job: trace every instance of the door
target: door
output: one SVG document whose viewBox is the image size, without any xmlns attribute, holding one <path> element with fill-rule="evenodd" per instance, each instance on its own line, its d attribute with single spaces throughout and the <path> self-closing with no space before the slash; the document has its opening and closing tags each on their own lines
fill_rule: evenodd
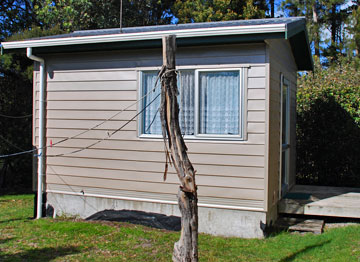
<svg viewBox="0 0 360 262">
<path fill-rule="evenodd" d="M 289 185 L 290 158 L 290 83 L 282 74 L 281 79 L 281 150 L 280 165 L 281 179 L 280 183 L 281 189 L 281 195 L 283 196 L 287 192 Z"/>
</svg>

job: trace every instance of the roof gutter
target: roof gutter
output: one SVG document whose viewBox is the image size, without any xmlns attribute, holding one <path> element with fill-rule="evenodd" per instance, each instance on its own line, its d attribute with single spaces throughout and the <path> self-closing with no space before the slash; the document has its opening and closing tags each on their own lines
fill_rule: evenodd
<svg viewBox="0 0 360 262">
<path fill-rule="evenodd" d="M 40 63 L 40 79 L 39 102 L 39 135 L 38 158 L 38 170 L 37 193 L 37 214 L 36 218 L 38 219 L 42 217 L 43 195 L 43 179 L 44 175 L 45 147 L 45 75 L 46 77 L 45 68 L 45 60 L 39 57 L 32 54 L 32 48 L 28 46 L 27 51 L 27 57 L 32 60 Z"/>
<path fill-rule="evenodd" d="M 286 33 L 286 24 L 272 24 L 270 25 L 235 26 L 192 29 L 147 32 L 116 34 L 107 35 L 89 36 L 68 37 L 60 38 L 44 39 L 29 40 L 25 41 L 3 42 L 2 44 L 5 49 L 15 49 L 33 47 L 39 47 L 60 46 L 69 45 L 92 44 L 101 43 L 122 42 L 133 41 L 154 40 L 161 39 L 165 35 L 173 34 L 178 38 L 203 37 L 212 36 L 222 36 L 252 34 L 277 33 Z"/>
</svg>

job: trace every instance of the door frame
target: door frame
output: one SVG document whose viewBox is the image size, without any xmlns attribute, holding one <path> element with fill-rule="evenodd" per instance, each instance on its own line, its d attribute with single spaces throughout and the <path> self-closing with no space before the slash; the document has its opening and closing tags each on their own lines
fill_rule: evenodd
<svg viewBox="0 0 360 262">
<path fill-rule="evenodd" d="M 290 94 L 291 94 L 290 89 L 291 85 L 289 80 L 282 74 L 279 76 L 281 77 L 280 100 L 281 101 L 280 106 L 281 111 L 280 116 L 280 159 L 279 164 L 280 162 L 279 171 L 279 197 L 282 198 L 287 192 L 289 188 L 290 166 L 290 107 L 290 101 L 291 103 Z M 285 113 L 283 109 L 284 98 L 284 86 L 287 86 L 286 101 Z M 285 132 L 285 144 L 283 138 L 283 125 L 284 125 L 283 121 L 284 117 L 283 118 L 284 113 L 286 114 L 285 119 L 285 125 L 286 123 Z M 285 170 L 283 170 L 283 161 L 284 163 Z M 285 156 L 283 159 L 283 154 L 285 151 Z"/>
</svg>

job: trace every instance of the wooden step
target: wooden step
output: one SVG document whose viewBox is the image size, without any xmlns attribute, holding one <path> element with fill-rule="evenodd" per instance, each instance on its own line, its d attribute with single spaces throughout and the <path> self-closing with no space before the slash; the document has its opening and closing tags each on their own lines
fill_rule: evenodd
<svg viewBox="0 0 360 262">
<path fill-rule="evenodd" d="M 312 219 L 308 219 L 294 218 L 282 217 L 284 218 L 279 218 L 275 225 L 276 227 L 290 231 L 295 232 L 310 232 L 316 234 L 320 234 L 323 232 L 324 224 L 324 220 Z"/>
</svg>

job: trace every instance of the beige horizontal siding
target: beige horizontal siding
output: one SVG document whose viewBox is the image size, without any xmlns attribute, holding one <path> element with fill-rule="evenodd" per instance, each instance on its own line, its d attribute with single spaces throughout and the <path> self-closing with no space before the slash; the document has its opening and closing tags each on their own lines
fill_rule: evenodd
<svg viewBox="0 0 360 262">
<path fill-rule="evenodd" d="M 136 80 L 137 75 L 135 70 L 127 70 L 119 69 L 121 70 L 107 71 L 102 71 L 100 70 L 93 74 L 88 73 L 90 72 L 85 71 L 71 72 L 73 71 L 63 72 L 58 72 L 54 73 L 52 78 L 48 76 L 47 83 L 56 82 L 69 82 L 67 81 L 76 82 L 80 82 L 105 81 L 123 81 Z"/>
<path fill-rule="evenodd" d="M 209 142 L 203 142 L 186 139 L 186 144 L 188 148 L 188 152 L 191 153 L 203 154 L 205 150 L 206 154 L 229 155 L 233 155 L 264 156 L 264 149 L 263 145 L 247 144 L 241 144 L 231 141 L 215 142 L 217 141 Z M 134 140 L 105 140 L 91 148 L 96 149 L 121 150 L 135 151 L 158 152 L 164 152 L 164 145 L 158 141 L 163 139 L 153 140 L 155 139 L 141 140 L 138 139 Z M 68 140 L 54 147 L 71 148 L 82 148 L 88 146 L 90 142 L 95 142 L 96 140 L 73 138 L 75 139 Z M 53 144 L 57 143 L 62 138 L 53 138 L 52 140 Z"/>
<path fill-rule="evenodd" d="M 93 81 L 89 82 L 81 81 L 83 82 L 78 81 L 74 82 L 69 81 L 65 82 L 51 82 L 51 85 L 47 85 L 47 92 L 60 91 L 77 91 L 81 92 L 86 91 L 129 91 L 131 90 L 136 91 L 137 84 L 136 80 L 113 81 L 108 81 Z M 36 88 L 38 92 L 38 85 L 37 83 Z"/>
<path fill-rule="evenodd" d="M 110 139 L 108 130 L 92 130 L 78 136 L 78 134 L 83 133 L 84 129 L 79 130 L 77 129 L 70 129 L 65 127 L 63 128 L 57 128 L 55 129 L 51 128 L 47 128 L 46 132 L 47 138 L 67 138 L 75 136 L 78 138 L 89 139 Z M 123 129 L 123 130 L 117 132 L 111 136 L 111 140 L 133 140 L 137 139 L 137 133 L 132 130 Z M 247 136 L 247 141 L 242 144 L 264 145 L 264 141 L 265 135 L 263 134 L 249 133 Z M 36 128 L 35 132 L 37 133 L 38 129 Z M 163 140 L 158 139 L 159 142 Z M 238 145 L 241 146 L 241 144 Z"/>
<path fill-rule="evenodd" d="M 251 66 L 248 72 L 248 77 L 251 78 L 258 78 L 256 77 L 262 78 L 266 76 L 265 69 L 265 67 L 263 66 Z"/>
<path fill-rule="evenodd" d="M 124 151 L 112 150 L 92 149 L 88 149 L 71 155 L 78 157 L 98 159 L 112 159 L 136 161 L 141 161 L 164 162 L 164 153 L 160 152 L 153 152 L 150 154 L 146 151 Z M 194 165 L 199 164 L 218 165 L 222 165 L 245 166 L 264 167 L 264 156 L 233 155 L 228 155 L 224 158 L 222 155 L 202 154 L 190 154 L 191 160 Z M 51 147 L 47 149 L 47 155 L 52 155 L 65 154 L 74 150 L 72 150 L 67 148 Z"/>
<path fill-rule="evenodd" d="M 52 56 L 47 58 L 49 72 L 47 82 L 47 144 L 54 143 L 64 138 L 73 137 L 97 125 L 96 130 L 89 131 L 77 137 L 47 149 L 47 155 L 65 154 L 90 145 L 98 140 L 104 140 L 91 148 L 64 156 L 47 158 L 47 186 L 48 190 L 72 191 L 74 187 L 79 192 L 79 188 L 99 194 L 115 194 L 121 196 L 148 196 L 153 199 L 174 198 L 179 184 L 174 169 L 170 166 L 168 182 L 162 182 L 165 156 L 162 139 L 139 138 L 137 132 L 137 118 L 122 130 L 109 137 L 109 133 L 119 128 L 137 113 L 138 105 L 134 104 L 138 96 L 138 70 L 161 66 L 161 52 L 157 50 L 144 50 L 135 52 L 114 52 L 96 53 L 91 56 L 83 54 Z M 200 140 L 186 139 L 190 158 L 197 172 L 197 182 L 199 186 L 199 201 L 208 204 L 224 204 L 248 207 L 264 207 L 264 175 L 265 169 L 264 148 L 266 131 L 265 124 L 265 51 L 263 43 L 253 45 L 235 45 L 224 47 L 209 47 L 179 48 L 177 55 L 177 65 L 226 65 L 237 68 L 240 63 L 250 65 L 247 70 L 246 109 L 246 141 L 214 140 Z M 37 113 L 34 119 L 34 132 L 38 132 Z M 123 108 L 127 109 L 114 117 Z M 39 105 L 35 102 L 35 113 Z M 35 91 L 35 100 L 39 97 Z M 34 136 L 34 145 L 38 139 Z"/>
<path fill-rule="evenodd" d="M 71 110 L 62 109 L 58 110 L 47 110 L 46 115 L 47 119 L 52 119 L 75 120 L 101 120 L 103 121 L 111 118 L 111 120 L 128 120 L 132 118 L 137 112 L 136 110 L 130 110 L 122 111 L 120 114 L 119 111 L 107 110 L 87 111 L 89 110 Z M 38 110 L 36 110 L 36 117 L 38 117 Z"/>
<path fill-rule="evenodd" d="M 261 99 L 263 100 L 250 100 L 249 98 L 248 103 L 248 110 L 257 111 L 264 111 L 265 107 L 265 100 Z"/>
<path fill-rule="evenodd" d="M 135 181 L 142 182 L 154 182 L 163 183 L 163 172 L 146 172 L 123 170 L 102 169 L 82 167 L 82 168 L 65 166 L 49 166 L 47 172 L 49 174 L 63 176 L 71 176 L 106 179 Z M 224 176 L 217 176 L 205 175 L 198 173 L 196 177 L 196 181 L 199 186 L 208 186 L 229 187 L 229 185 L 242 185 L 243 188 L 252 189 L 262 189 L 264 182 L 262 178 L 248 178 Z M 173 172 L 167 176 L 166 183 L 179 184 L 179 180 L 176 174 Z"/>
<path fill-rule="evenodd" d="M 265 122 L 265 112 L 263 111 L 248 111 L 247 114 L 248 121 L 255 122 Z"/>
<path fill-rule="evenodd" d="M 47 119 L 47 129 L 74 129 L 79 130 L 79 134 L 82 130 L 86 130 L 96 126 L 96 130 L 115 131 L 122 127 L 124 127 L 120 130 L 124 130 L 128 131 L 131 130 L 136 131 L 137 125 L 136 119 L 131 121 L 129 120 L 125 120 L 121 121 L 117 120 L 101 121 L 83 120 L 69 120 Z M 249 122 L 247 126 L 248 134 L 264 134 L 265 130 L 265 123 L 255 122 Z M 38 119 L 36 119 L 36 128 L 38 128 Z"/>
<path fill-rule="evenodd" d="M 96 110 L 114 110 L 118 111 L 126 109 L 127 110 L 137 110 L 137 106 L 133 104 L 135 101 L 99 101 L 48 101 L 47 104 L 47 110 L 88 110 L 92 111 Z M 36 109 L 39 109 L 38 104 L 36 101 Z"/>
<path fill-rule="evenodd" d="M 81 91 L 59 91 L 55 92 L 47 92 L 47 100 L 50 101 L 99 101 L 97 100 L 106 101 L 120 101 L 135 100 L 137 99 L 137 95 L 136 91 L 106 91 L 108 92 L 100 91 L 89 91 L 85 92 Z M 36 92 L 36 99 L 38 99 L 38 92 Z"/>
<path fill-rule="evenodd" d="M 80 130 L 86 130 L 98 125 L 100 125 L 95 129 L 98 130 L 114 131 L 116 130 L 123 126 L 125 127 L 121 130 L 131 130 L 136 131 L 137 125 L 136 121 L 135 120 L 131 121 L 125 121 L 112 120 L 104 122 L 104 121 L 79 120 L 58 120 L 48 119 L 47 122 L 47 128 L 50 129 L 62 129 L 64 128 Z M 36 121 L 36 126 L 38 129 L 38 118 Z"/>
<path fill-rule="evenodd" d="M 248 123 L 247 132 L 250 134 L 255 133 L 264 134 L 265 132 L 265 123 L 259 122 L 250 122 Z"/>
<path fill-rule="evenodd" d="M 104 179 L 84 177 L 62 176 L 47 174 L 47 183 L 52 184 L 69 185 L 80 186 L 85 185 L 89 187 L 114 189 L 115 188 L 119 190 L 128 190 L 145 192 L 164 193 L 170 194 L 178 191 L 179 184 L 177 183 L 172 184 L 165 182 L 161 183 L 155 182 L 147 182 L 123 180 Z M 263 190 L 248 189 L 233 187 L 235 188 L 216 187 L 202 186 L 198 188 L 198 194 L 203 196 L 225 198 L 235 198 L 252 200 L 263 200 Z"/>
<path fill-rule="evenodd" d="M 163 173 L 165 165 L 164 161 L 160 162 L 142 161 L 116 160 L 104 159 L 99 160 L 90 158 L 78 158 L 74 156 L 69 156 L 63 157 L 50 157 L 47 159 L 47 163 L 52 166 L 52 165 L 61 166 L 84 167 L 108 169 L 124 170 L 144 172 L 156 172 Z M 264 178 L 264 167 L 231 166 L 217 165 L 201 164 L 197 164 L 195 168 L 198 174 L 209 175 L 224 177 L 223 176 L 247 177 L 256 178 Z M 173 167 L 169 166 L 170 172 L 175 172 Z"/>
<path fill-rule="evenodd" d="M 248 86 L 249 90 L 254 89 L 259 89 L 257 88 L 264 89 L 266 84 L 265 82 L 265 78 L 249 78 L 248 81 Z"/>
<path fill-rule="evenodd" d="M 248 92 L 248 99 L 264 99 L 266 98 L 265 93 L 265 88 L 260 88 L 262 89 L 249 89 Z"/>
</svg>

